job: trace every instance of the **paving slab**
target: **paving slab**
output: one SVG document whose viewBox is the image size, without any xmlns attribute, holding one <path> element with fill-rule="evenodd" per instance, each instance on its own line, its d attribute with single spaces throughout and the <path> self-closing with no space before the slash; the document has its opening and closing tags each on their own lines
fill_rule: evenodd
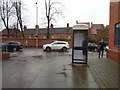
<svg viewBox="0 0 120 90">
<path fill-rule="evenodd" d="M 89 61 L 88 61 L 90 69 L 91 72 L 94 77 L 95 80 L 100 88 L 119 88 L 119 80 L 118 82 L 119 78 L 119 67 L 120 65 L 116 62 L 107 58 L 106 59 L 106 55 L 105 53 L 103 57 L 99 59 L 98 57 L 98 53 L 89 53 Z"/>
</svg>

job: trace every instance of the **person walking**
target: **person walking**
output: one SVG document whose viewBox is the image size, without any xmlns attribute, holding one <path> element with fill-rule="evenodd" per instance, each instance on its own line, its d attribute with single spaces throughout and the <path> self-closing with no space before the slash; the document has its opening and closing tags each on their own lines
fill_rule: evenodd
<svg viewBox="0 0 120 90">
<path fill-rule="evenodd" d="M 28 46 L 28 41 L 26 41 L 26 49 Z"/>
<path fill-rule="evenodd" d="M 98 58 L 103 57 L 104 51 L 104 47 L 105 49 L 106 45 L 103 39 L 99 42 L 98 49 L 98 54 L 99 52 Z"/>
<path fill-rule="evenodd" d="M 82 43 L 82 45 L 83 51 L 82 49 L 83 55 L 85 55 L 87 54 L 87 41 L 85 39 Z"/>
</svg>

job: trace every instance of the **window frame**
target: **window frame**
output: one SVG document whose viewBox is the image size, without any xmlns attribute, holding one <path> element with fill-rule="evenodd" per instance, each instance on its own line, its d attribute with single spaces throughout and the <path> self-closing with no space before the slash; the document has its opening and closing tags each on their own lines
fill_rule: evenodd
<svg viewBox="0 0 120 90">
<path fill-rule="evenodd" d="M 64 37 L 66 35 L 62 34 L 61 33 L 61 37 Z"/>
<path fill-rule="evenodd" d="M 54 34 L 52 34 L 52 38 L 54 38 Z"/>
<path fill-rule="evenodd" d="M 120 44 L 116 44 L 116 28 L 118 27 L 116 27 L 119 23 L 120 25 L 120 22 L 119 22 L 115 24 L 114 33 L 114 46 L 118 47 L 119 45 L 120 47 Z M 120 28 L 120 27 L 119 26 L 119 28 Z"/>
<path fill-rule="evenodd" d="M 44 35 L 43 38 L 46 39 L 46 35 Z"/>
</svg>

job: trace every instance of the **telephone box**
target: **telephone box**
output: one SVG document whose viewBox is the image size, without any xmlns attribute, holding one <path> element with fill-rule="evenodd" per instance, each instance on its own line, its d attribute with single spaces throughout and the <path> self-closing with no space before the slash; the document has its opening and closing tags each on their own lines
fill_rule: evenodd
<svg viewBox="0 0 120 90">
<path fill-rule="evenodd" d="M 72 63 L 87 64 L 88 50 L 88 35 L 89 25 L 85 24 L 78 24 L 74 26 L 73 27 L 73 39 L 72 54 Z"/>
</svg>

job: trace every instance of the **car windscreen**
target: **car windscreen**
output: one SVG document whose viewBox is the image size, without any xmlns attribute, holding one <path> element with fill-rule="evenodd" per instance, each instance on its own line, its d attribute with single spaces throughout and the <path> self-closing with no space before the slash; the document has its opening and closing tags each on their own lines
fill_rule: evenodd
<svg viewBox="0 0 120 90">
<path fill-rule="evenodd" d="M 62 42 L 56 42 L 58 43 L 53 43 L 56 44 L 67 44 Z"/>
<path fill-rule="evenodd" d="M 16 42 L 11 42 L 8 44 L 19 44 Z"/>
</svg>

